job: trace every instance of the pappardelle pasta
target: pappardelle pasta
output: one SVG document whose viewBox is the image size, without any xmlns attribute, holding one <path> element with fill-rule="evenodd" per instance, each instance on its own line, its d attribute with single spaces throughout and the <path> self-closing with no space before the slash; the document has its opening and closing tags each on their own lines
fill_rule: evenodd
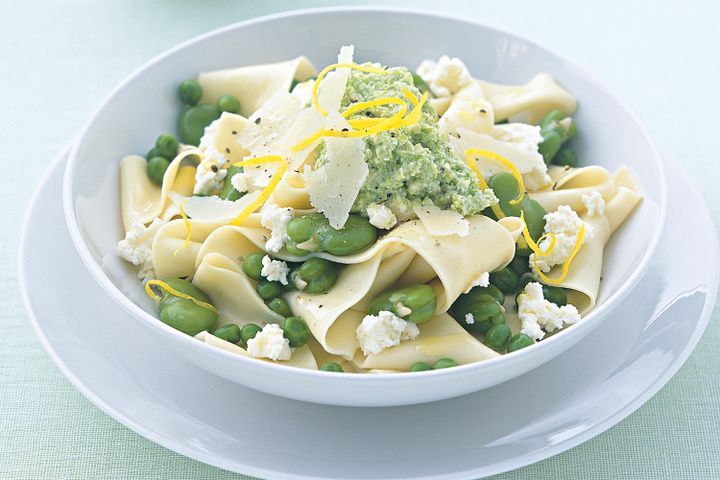
<svg viewBox="0 0 720 480">
<path fill-rule="evenodd" d="M 354 46 L 341 47 L 337 62 L 317 72 L 305 56 L 283 62 L 207 72 L 179 84 L 178 138 L 162 133 L 146 156 L 130 155 L 120 165 L 122 218 L 126 234 L 118 245 L 118 255 L 135 265 L 148 295 L 157 301 L 160 320 L 180 331 L 235 354 L 302 368 L 354 373 L 387 373 L 430 370 L 482 361 L 528 347 L 580 321 L 596 304 L 606 242 L 642 199 L 640 191 L 627 167 L 612 173 L 599 166 L 580 166 L 572 148 L 577 100 L 545 72 L 521 86 L 498 85 L 474 78 L 460 59 L 446 57 L 423 61 L 416 70 L 354 61 Z"/>
</svg>

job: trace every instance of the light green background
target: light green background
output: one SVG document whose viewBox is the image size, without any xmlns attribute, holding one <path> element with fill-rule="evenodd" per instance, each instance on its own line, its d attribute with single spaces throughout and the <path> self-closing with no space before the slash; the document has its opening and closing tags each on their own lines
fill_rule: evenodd
<svg viewBox="0 0 720 480">
<path fill-rule="evenodd" d="M 147 60 L 179 42 L 212 29 L 254 16 L 295 8 L 337 4 L 325 1 L 141 1 L 79 0 L 55 1 L 5 0 L 0 17 L 0 212 L 0 291 L 2 295 L 0 339 L 0 479 L 143 479 L 147 478 L 202 479 L 243 478 L 177 455 L 131 432 L 85 400 L 53 366 L 31 328 L 18 296 L 16 260 L 20 223 L 35 185 L 57 152 L 74 136 L 99 101 L 123 78 Z M 519 33 L 572 59 L 596 75 L 635 110 L 664 149 L 682 162 L 705 196 L 716 220 L 720 218 L 719 158 L 720 60 L 717 37 L 720 3 L 707 1 L 634 1 L 589 2 L 555 0 L 542 2 L 498 1 L 441 1 L 385 2 L 391 4 L 448 11 Z M 609 431 L 576 448 L 532 466 L 496 477 L 500 479 L 703 479 L 720 478 L 720 351 L 717 312 L 694 354 L 670 383 L 642 408 Z"/>
</svg>

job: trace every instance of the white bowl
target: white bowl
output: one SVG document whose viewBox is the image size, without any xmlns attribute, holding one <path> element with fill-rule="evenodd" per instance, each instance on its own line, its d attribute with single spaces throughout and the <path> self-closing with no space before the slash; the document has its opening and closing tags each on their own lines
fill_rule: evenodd
<svg viewBox="0 0 720 480">
<path fill-rule="evenodd" d="M 269 393 L 310 402 L 352 406 L 388 406 L 427 402 L 463 395 L 504 382 L 543 364 L 589 334 L 609 314 L 632 316 L 632 312 L 612 312 L 621 298 L 632 290 L 646 270 L 657 243 L 665 215 L 666 187 L 664 168 L 654 145 L 635 117 L 583 71 L 547 50 L 515 35 L 461 19 L 431 13 L 371 7 L 306 10 L 248 20 L 198 37 L 161 55 L 138 70 L 115 89 L 92 116 L 71 151 L 64 179 L 64 207 L 67 224 L 77 250 L 93 277 L 116 302 L 158 339 L 157 348 L 169 348 L 209 371 L 245 386 Z M 578 324 L 529 348 L 488 361 L 444 370 L 402 374 L 354 375 L 297 369 L 237 356 L 195 340 L 158 321 L 155 304 L 145 296 L 133 270 L 115 257 L 116 243 L 123 237 L 119 200 L 119 160 L 127 154 L 146 152 L 158 133 L 174 128 L 180 106 L 176 96 L 176 83 L 203 71 L 308 56 L 317 67 L 334 62 L 339 46 L 354 43 L 359 61 L 371 60 L 414 68 L 421 60 L 447 54 L 463 59 L 474 76 L 501 83 L 524 83 L 538 72 L 548 71 L 580 100 L 576 117 L 581 133 L 575 142 L 583 164 L 599 164 L 612 170 L 626 163 L 638 177 L 646 199 L 608 244 L 598 307 Z"/>
</svg>

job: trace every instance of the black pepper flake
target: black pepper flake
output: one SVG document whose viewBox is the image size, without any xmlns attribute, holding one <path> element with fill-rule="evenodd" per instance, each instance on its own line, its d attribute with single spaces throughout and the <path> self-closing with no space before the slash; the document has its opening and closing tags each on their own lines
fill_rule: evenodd
<svg viewBox="0 0 720 480">
<path fill-rule="evenodd" d="M 218 172 L 218 167 L 216 165 L 212 165 L 211 168 L 212 171 L 216 173 Z"/>
<path fill-rule="evenodd" d="M 323 308 L 325 306 L 323 305 L 319 305 L 318 309 L 319 308 Z"/>
<path fill-rule="evenodd" d="M 260 124 L 261 120 L 261 118 L 259 117 L 255 119 L 254 123 L 256 124 Z"/>
<path fill-rule="evenodd" d="M 486 110 L 481 108 L 479 111 L 480 114 L 483 115 L 487 114 L 487 111 Z"/>
<path fill-rule="evenodd" d="M 345 132 L 349 131 L 349 129 L 347 128 L 343 128 L 342 131 Z"/>
<path fill-rule="evenodd" d="M 244 257 L 242 256 L 238 256 L 237 258 L 238 262 L 242 263 L 244 261 Z"/>
<path fill-rule="evenodd" d="M 225 152 L 229 154 L 231 153 L 231 149 L 228 147 L 226 147 L 225 150 Z"/>
<path fill-rule="evenodd" d="M 232 130 L 231 133 L 233 135 L 237 135 L 238 132 L 236 130 Z"/>
<path fill-rule="evenodd" d="M 557 182 L 553 184 L 552 188 L 553 192 L 555 190 L 557 190 L 558 185 Z"/>
</svg>

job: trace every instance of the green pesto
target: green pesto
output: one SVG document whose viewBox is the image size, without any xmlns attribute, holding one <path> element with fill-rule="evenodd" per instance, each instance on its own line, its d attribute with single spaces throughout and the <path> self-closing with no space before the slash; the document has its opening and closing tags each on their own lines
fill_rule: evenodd
<svg viewBox="0 0 720 480">
<path fill-rule="evenodd" d="M 479 189 L 475 175 L 464 162 L 453 153 L 446 134 L 439 130 L 432 107 L 425 102 L 420 121 L 416 124 L 398 129 L 381 132 L 364 138 L 365 146 L 365 159 L 369 168 L 368 176 L 355 201 L 352 211 L 366 216 L 367 206 L 374 203 L 387 205 L 400 220 L 415 217 L 411 207 L 418 205 L 434 205 L 442 209 L 452 209 L 466 216 L 478 214 L 485 208 L 498 200 L 492 191 Z M 420 93 L 414 84 L 412 75 L 405 67 L 391 68 L 388 74 L 370 73 L 353 71 L 350 76 L 342 103 L 342 109 L 354 103 L 367 101 L 382 97 L 404 97 L 403 90 L 407 89 L 419 99 Z M 400 107 L 396 105 L 380 105 L 355 114 L 350 118 L 387 117 L 396 113 Z M 316 167 L 323 165 L 327 161 L 326 150 L 321 146 L 318 151 Z M 406 98 L 408 113 L 414 107 Z"/>
</svg>

